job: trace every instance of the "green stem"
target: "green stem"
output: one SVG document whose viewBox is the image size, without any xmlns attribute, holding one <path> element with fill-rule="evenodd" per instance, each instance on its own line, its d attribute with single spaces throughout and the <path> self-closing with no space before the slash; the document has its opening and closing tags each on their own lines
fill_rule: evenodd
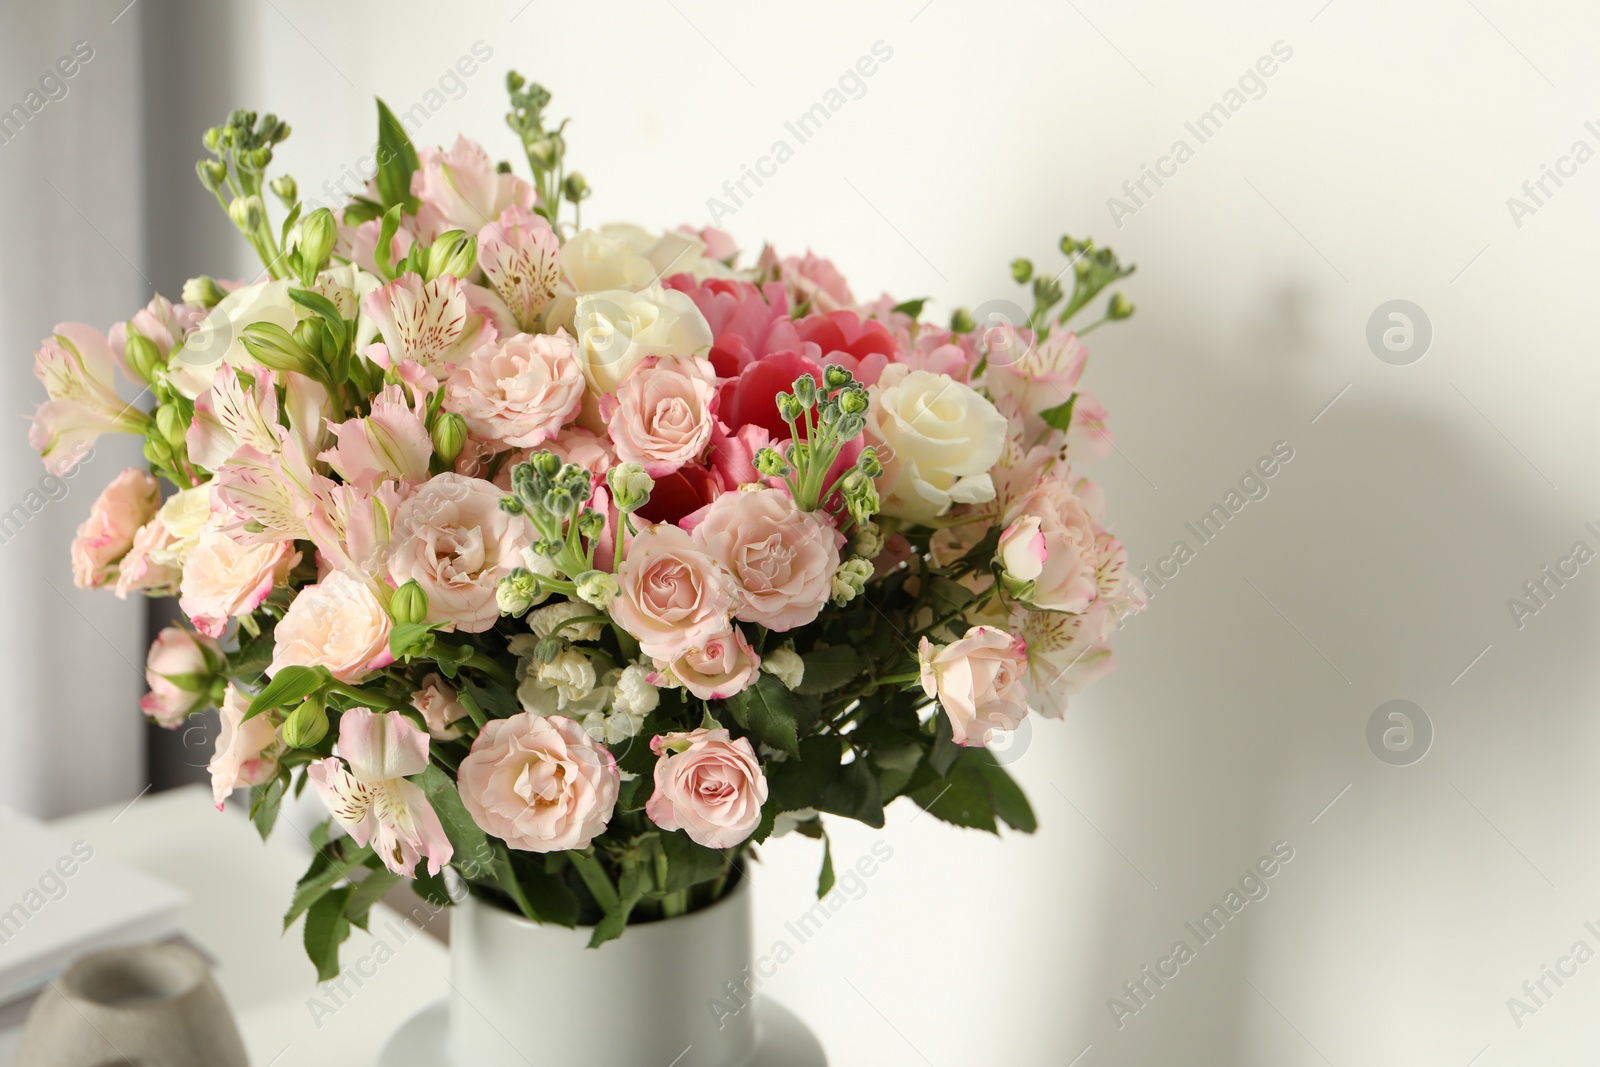
<svg viewBox="0 0 1600 1067">
<path fill-rule="evenodd" d="M 514 676 L 498 663 L 479 650 L 474 649 L 464 665 L 477 669 L 513 689 L 517 686 Z"/>
</svg>

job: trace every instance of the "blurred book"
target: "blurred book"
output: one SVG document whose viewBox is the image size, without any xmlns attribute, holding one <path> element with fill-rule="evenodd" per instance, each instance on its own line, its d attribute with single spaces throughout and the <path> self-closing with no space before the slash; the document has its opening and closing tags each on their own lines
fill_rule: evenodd
<svg viewBox="0 0 1600 1067">
<path fill-rule="evenodd" d="M 32 819 L 0 807 L 0 951 L 0 1005 L 34 993 L 80 955 L 108 947 L 170 938 L 178 932 L 178 911 L 187 899 L 183 892 L 155 878 L 99 854 L 87 841 L 64 838 Z"/>
</svg>

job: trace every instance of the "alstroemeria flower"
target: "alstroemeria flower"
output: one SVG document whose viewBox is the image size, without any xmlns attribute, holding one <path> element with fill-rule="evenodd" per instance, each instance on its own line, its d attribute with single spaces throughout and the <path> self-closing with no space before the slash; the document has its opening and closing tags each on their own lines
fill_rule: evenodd
<svg viewBox="0 0 1600 1067">
<path fill-rule="evenodd" d="M 413 403 L 408 403 L 402 385 L 388 385 L 374 398 L 369 415 L 328 426 L 337 440 L 337 446 L 320 454 L 318 458 L 327 463 L 347 482 L 369 487 L 391 478 L 417 484 L 427 480 L 433 447 L 425 422 L 426 398 L 419 393 Z"/>
<path fill-rule="evenodd" d="M 144 413 L 119 398 L 115 385 L 115 356 L 105 336 L 91 326 L 63 322 L 35 355 L 34 372 L 51 398 L 36 409 L 29 433 L 30 444 L 41 453 L 47 471 L 58 476 L 66 473 L 81 460 L 99 434 L 107 432 L 142 433 L 148 420 Z"/>
<path fill-rule="evenodd" d="M 543 312 L 555 294 L 559 278 L 559 242 L 549 224 L 522 207 L 512 207 L 498 220 L 491 222 L 479 231 L 478 260 L 491 286 L 508 305 L 519 327 L 530 334 L 539 333 Z"/>
<path fill-rule="evenodd" d="M 530 210 L 537 202 L 536 191 L 526 180 L 499 171 L 481 144 L 459 135 L 454 145 L 448 150 L 425 145 L 417 150 L 419 167 L 412 175 L 410 192 L 422 202 L 415 220 L 419 235 L 430 242 L 448 230 L 462 230 L 473 234 L 514 206 Z"/>
<path fill-rule="evenodd" d="M 380 715 L 365 707 L 346 710 L 340 718 L 338 755 L 312 763 L 306 771 L 326 808 L 360 847 L 375 842 L 374 849 L 390 871 L 411 878 L 419 860 L 426 860 L 429 874 L 437 875 L 454 852 L 438 818 L 422 789 L 407 779 L 428 769 L 428 735 L 395 710 Z"/>
<path fill-rule="evenodd" d="M 481 344 L 494 342 L 496 334 L 483 315 L 473 313 L 465 283 L 447 274 L 425 283 L 418 274 L 406 273 L 363 298 L 362 308 L 376 325 L 383 342 L 369 346 L 364 353 L 381 366 L 387 367 L 412 359 L 440 380 Z"/>
</svg>

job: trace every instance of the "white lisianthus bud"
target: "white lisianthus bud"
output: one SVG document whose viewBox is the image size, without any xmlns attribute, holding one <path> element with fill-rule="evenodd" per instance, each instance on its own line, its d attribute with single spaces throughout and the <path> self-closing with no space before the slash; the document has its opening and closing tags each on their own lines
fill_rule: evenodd
<svg viewBox="0 0 1600 1067">
<path fill-rule="evenodd" d="M 775 676 L 789 689 L 793 690 L 801 684 L 804 676 L 804 661 L 795 651 L 791 645 L 787 644 L 782 647 L 769 652 L 763 655 L 760 666 L 762 670 Z"/>
<path fill-rule="evenodd" d="M 857 558 L 845 561 L 833 577 L 832 586 L 832 595 L 834 603 L 841 606 L 860 595 L 872 574 L 873 566 L 869 561 Z"/>
<path fill-rule="evenodd" d="M 640 664 L 632 664 L 623 669 L 615 684 L 613 699 L 613 711 L 640 719 L 658 707 L 660 700 L 660 690 L 649 682 L 650 669 Z"/>
<path fill-rule="evenodd" d="M 539 664 L 536 671 L 539 682 L 556 690 L 559 702 L 562 707 L 589 695 L 596 683 L 596 675 L 592 664 L 582 653 L 572 648 L 566 648 L 548 662 Z"/>
<path fill-rule="evenodd" d="M 548 637 L 560 626 L 559 634 L 571 641 L 595 641 L 601 636 L 601 625 L 595 622 L 586 622 L 565 626 L 560 625 L 571 619 L 594 614 L 593 609 L 588 604 L 572 601 L 558 601 L 544 606 L 529 613 L 527 619 L 530 629 L 541 638 Z"/>
<path fill-rule="evenodd" d="M 620 594 L 620 586 L 614 575 L 603 571 L 591 570 L 579 576 L 576 580 L 576 593 L 585 602 L 603 610 L 607 608 L 613 598 Z"/>
<path fill-rule="evenodd" d="M 518 616 L 527 611 L 538 598 L 540 587 L 537 577 L 524 568 L 515 568 L 512 572 L 500 581 L 496 589 L 497 604 L 502 614 Z"/>
<path fill-rule="evenodd" d="M 612 490 L 615 503 L 622 513 L 632 513 L 648 501 L 655 486 L 654 480 L 640 463 L 631 461 L 619 464 L 607 473 L 607 480 Z"/>
</svg>

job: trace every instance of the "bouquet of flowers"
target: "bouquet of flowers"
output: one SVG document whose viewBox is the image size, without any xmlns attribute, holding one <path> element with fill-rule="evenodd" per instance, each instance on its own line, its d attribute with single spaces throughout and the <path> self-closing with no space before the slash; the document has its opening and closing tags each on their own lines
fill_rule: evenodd
<svg viewBox="0 0 1600 1067">
<path fill-rule="evenodd" d="M 305 945 L 322 978 L 337 974 L 339 944 L 398 879 L 442 906 L 463 889 L 541 922 L 594 925 L 593 943 L 710 904 L 730 889 L 755 845 L 792 830 L 823 843 L 819 896 L 833 884 L 824 814 L 882 826 L 885 805 L 901 795 L 955 825 L 1033 831 L 1035 815 L 988 744 L 1034 711 L 1059 717 L 1070 694 L 1112 666 L 1108 635 L 1143 599 L 1104 520 L 1101 492 L 1074 469 L 1110 448 L 1104 409 L 1078 385 L 1088 356 L 1080 335 L 1133 310 L 1119 293 L 1076 334 L 1068 323 L 1126 269 L 1108 249 L 1063 237 L 1068 266 L 1055 276 L 1014 261 L 1033 308 L 925 322 L 923 300 L 859 302 L 829 260 L 763 251 L 750 267 L 724 232 L 579 225 L 587 184 L 566 166 L 565 126 L 546 121 L 547 91 L 511 73 L 509 125 L 524 149 L 531 181 L 469 140 L 420 150 L 381 101 L 376 175 L 349 203 L 309 208 L 290 177 L 266 175 L 287 124 L 240 110 L 206 133 L 199 176 L 265 264 L 253 282 L 191 279 L 177 304 L 160 296 L 108 332 L 68 322 L 43 342 L 34 367 L 48 394 L 29 435 L 52 473 L 68 472 L 105 431 L 142 435 L 147 467 L 122 471 L 97 499 L 71 547 L 76 584 L 177 599 L 191 626 L 163 629 L 150 649 L 143 712 L 167 728 L 213 706 L 222 719 L 210 770 L 217 804 L 244 787 L 262 835 L 308 783 L 328 810 L 285 922 L 306 914 Z M 125 400 L 118 373 L 142 389 Z"/>
</svg>

